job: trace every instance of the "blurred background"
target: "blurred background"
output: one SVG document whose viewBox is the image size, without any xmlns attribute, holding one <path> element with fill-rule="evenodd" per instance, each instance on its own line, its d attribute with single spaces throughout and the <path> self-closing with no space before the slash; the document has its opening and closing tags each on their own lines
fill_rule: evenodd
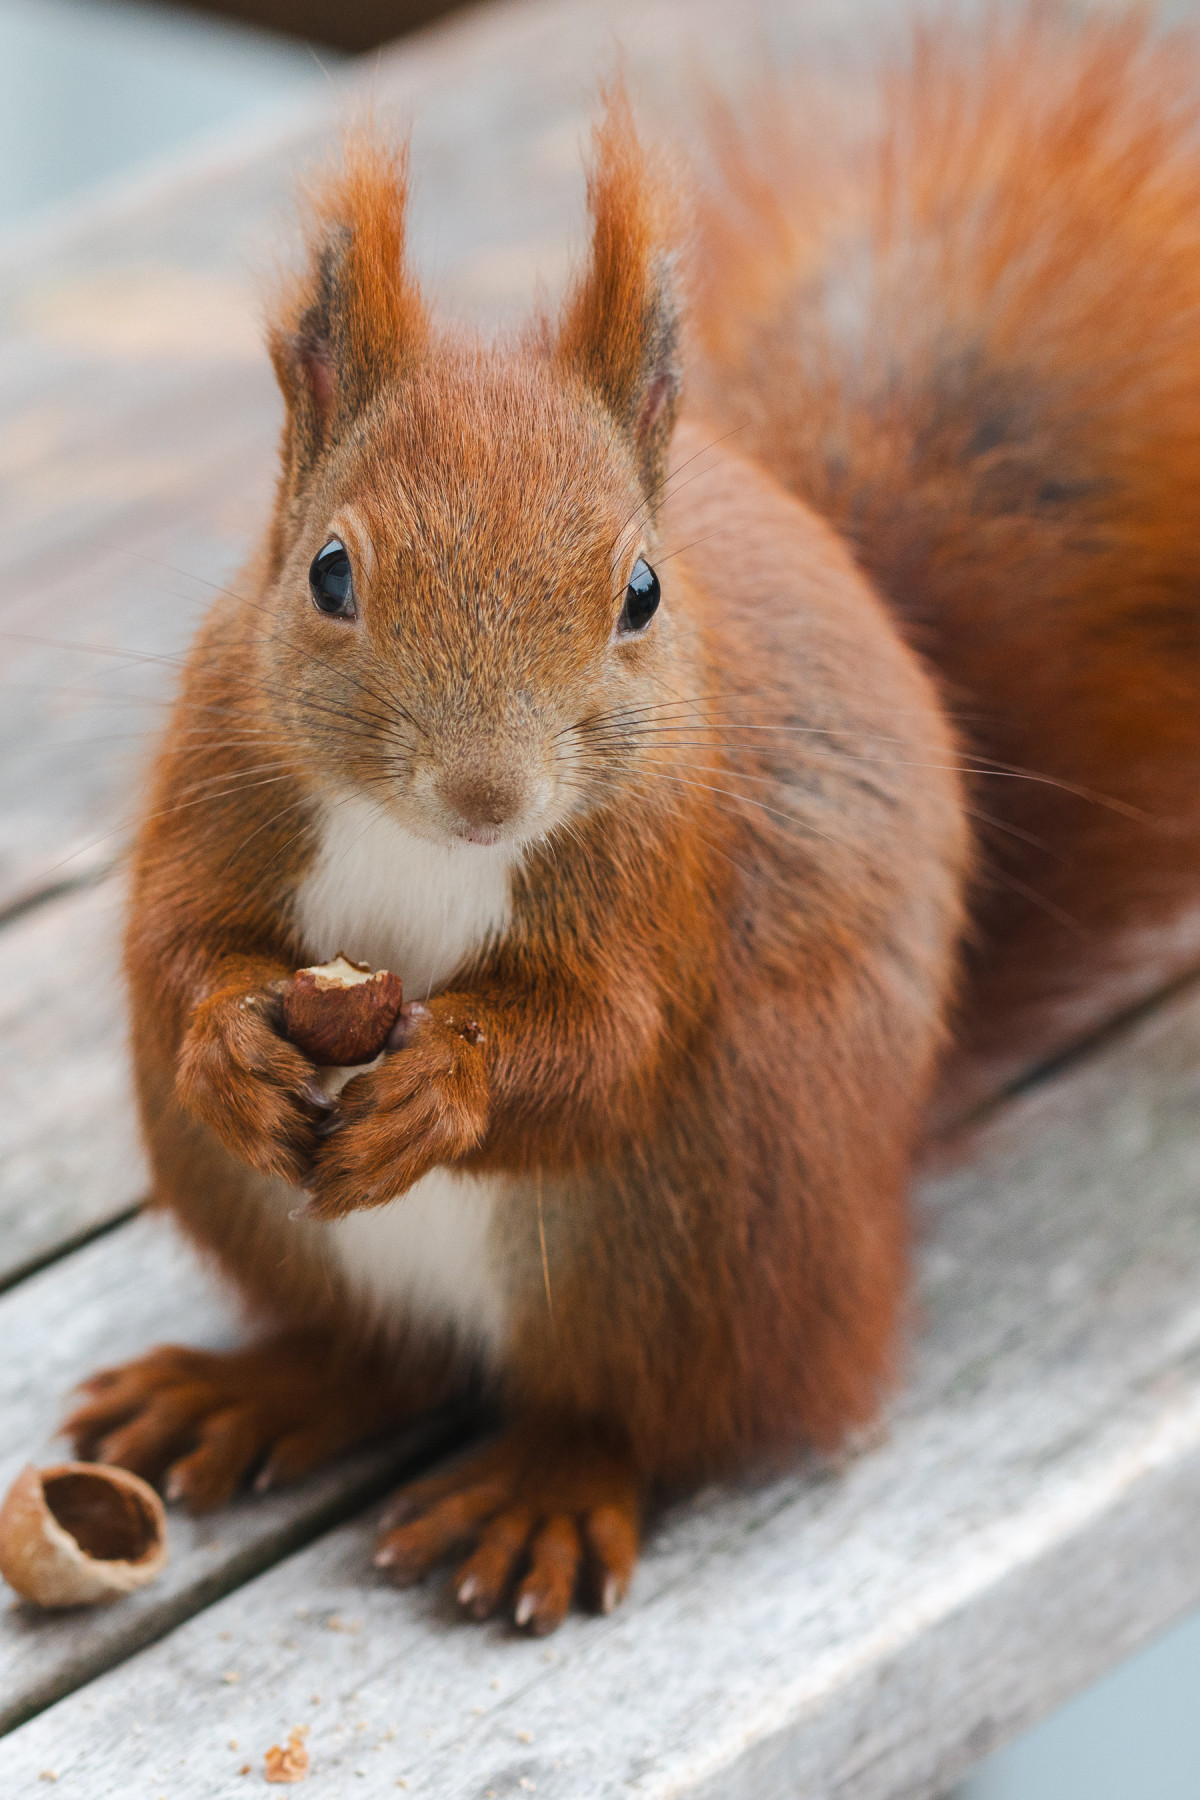
<svg viewBox="0 0 1200 1800">
<path fill-rule="evenodd" d="M 337 50 L 166 6 L 107 4 L 102 0 L 0 0 L 0 65 L 5 71 L 4 105 L 0 109 L 0 230 L 40 218 L 47 210 L 84 195 L 119 176 L 151 166 L 164 155 L 217 128 L 293 96 L 307 84 L 323 81 L 322 64 L 340 60 Z"/>
<path fill-rule="evenodd" d="M 301 105 L 305 90 L 326 82 L 348 55 L 370 50 L 450 9 L 439 0 L 214 0 L 207 11 L 102 0 L 0 0 L 0 65 L 4 70 L 5 103 L 0 112 L 0 243 L 50 222 L 65 209 L 85 207 L 105 189 L 152 172 L 166 158 L 185 153 L 222 129 L 268 119 L 272 109 Z M 1200 1791 L 1200 1621 L 1192 1618 L 1014 1744 L 989 1759 L 955 1792 L 954 1800 L 1197 1800 Z"/>
</svg>

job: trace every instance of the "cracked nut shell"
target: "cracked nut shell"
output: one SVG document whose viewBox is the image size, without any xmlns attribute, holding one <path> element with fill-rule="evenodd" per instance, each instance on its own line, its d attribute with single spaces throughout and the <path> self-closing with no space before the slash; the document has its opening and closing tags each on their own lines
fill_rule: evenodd
<svg viewBox="0 0 1200 1800">
<path fill-rule="evenodd" d="M 103 1603 L 118 1599 L 155 1579 L 167 1561 L 165 1513 L 159 1497 L 145 1481 L 122 1468 L 86 1463 L 68 1463 L 38 1470 L 30 1463 L 17 1477 L 0 1507 L 0 1573 L 21 1596 L 47 1608 Z"/>
<path fill-rule="evenodd" d="M 320 1066 L 352 1066 L 372 1061 L 382 1050 L 404 1002 L 401 978 L 386 970 L 372 972 L 369 965 L 356 964 L 340 953 L 331 963 L 299 970 L 284 989 L 282 1000 L 284 1023 L 288 1039 Z"/>
</svg>

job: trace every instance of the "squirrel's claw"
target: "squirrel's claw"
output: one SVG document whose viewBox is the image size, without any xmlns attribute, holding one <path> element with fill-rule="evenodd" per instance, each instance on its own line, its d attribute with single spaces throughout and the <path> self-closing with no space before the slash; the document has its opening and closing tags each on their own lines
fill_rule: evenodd
<svg viewBox="0 0 1200 1800">
<path fill-rule="evenodd" d="M 577 1592 L 596 1610 L 609 1613 L 626 1592 L 637 1560 L 640 1510 L 638 1484 L 630 1463 L 614 1446 L 585 1434 L 557 1443 L 554 1427 L 533 1422 L 515 1429 L 445 1473 L 403 1487 L 386 1519 L 374 1563 L 400 1585 L 410 1585 L 463 1547 L 475 1546 L 452 1578 L 454 1595 L 465 1617 L 482 1621 L 509 1603 L 514 1625 L 535 1635 L 546 1635 L 562 1622 Z"/>
</svg>

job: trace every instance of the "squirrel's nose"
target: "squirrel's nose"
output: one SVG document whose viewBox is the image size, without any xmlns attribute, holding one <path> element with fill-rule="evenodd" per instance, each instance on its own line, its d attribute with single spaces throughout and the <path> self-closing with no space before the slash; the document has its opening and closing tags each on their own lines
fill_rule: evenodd
<svg viewBox="0 0 1200 1800">
<path fill-rule="evenodd" d="M 449 771 L 438 783 L 444 803 L 460 816 L 469 827 L 489 829 L 500 827 L 522 811 L 525 803 L 525 783 L 515 772 L 476 768 Z"/>
</svg>

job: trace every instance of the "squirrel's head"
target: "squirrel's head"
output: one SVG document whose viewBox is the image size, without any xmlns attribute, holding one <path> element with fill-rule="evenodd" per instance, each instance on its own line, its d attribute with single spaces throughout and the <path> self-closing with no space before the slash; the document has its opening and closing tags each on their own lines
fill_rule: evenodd
<svg viewBox="0 0 1200 1800">
<path fill-rule="evenodd" d="M 678 323 L 666 202 L 641 153 L 626 102 L 618 95 L 598 129 L 589 190 L 592 236 L 589 257 L 557 317 L 490 346 L 435 326 L 405 260 L 406 156 L 357 142 L 314 202 L 308 266 L 287 292 L 270 327 L 271 352 L 287 407 L 263 650 L 268 662 L 264 687 L 279 722 L 330 793 L 363 792 L 416 833 L 436 840 L 518 844 L 543 836 L 578 811 L 602 804 L 622 778 L 629 721 L 667 697 L 672 664 L 671 575 L 657 566 L 656 511 L 679 394 Z"/>
</svg>

